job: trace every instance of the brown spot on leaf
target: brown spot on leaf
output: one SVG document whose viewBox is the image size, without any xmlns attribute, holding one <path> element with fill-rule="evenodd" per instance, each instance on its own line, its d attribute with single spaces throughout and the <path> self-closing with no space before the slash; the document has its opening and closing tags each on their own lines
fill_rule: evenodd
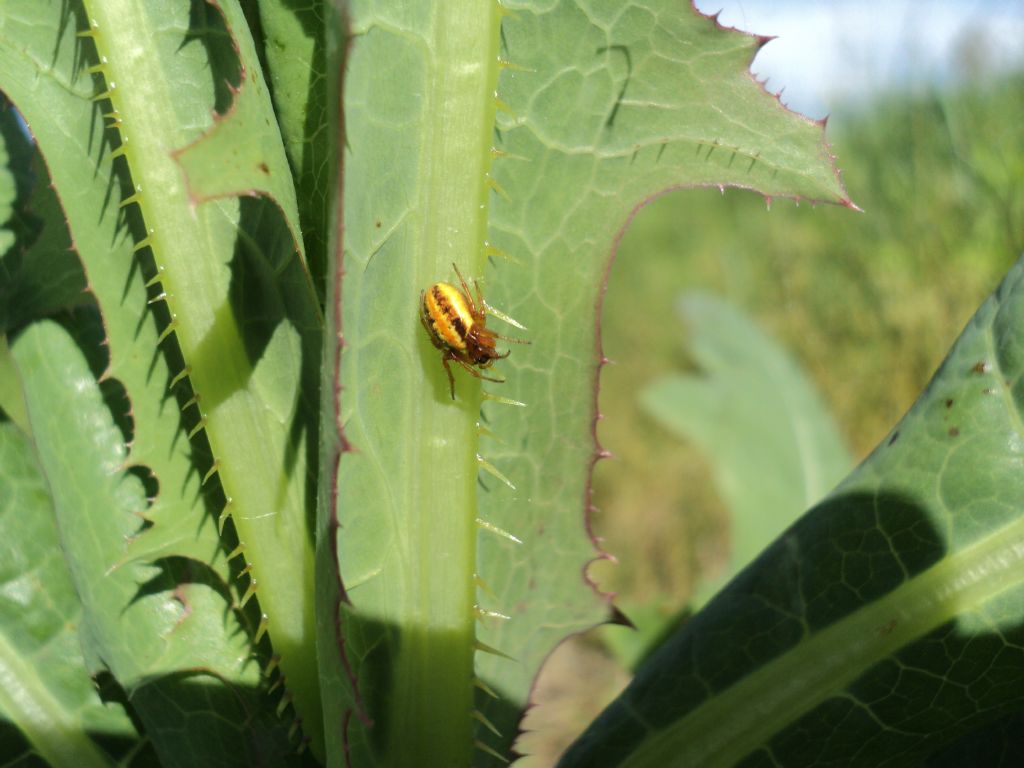
<svg viewBox="0 0 1024 768">
<path fill-rule="evenodd" d="M 900 434 L 898 430 L 897 429 L 892 435 L 890 439 L 887 444 L 889 446 L 893 445 L 897 440 Z"/>
<path fill-rule="evenodd" d="M 898 624 L 897 619 L 892 619 L 883 626 L 879 627 L 877 631 L 879 635 L 884 636 L 891 634 Z"/>
<path fill-rule="evenodd" d="M 258 165 L 259 170 L 266 175 L 270 174 L 269 168 L 266 163 L 262 162 Z"/>
<path fill-rule="evenodd" d="M 954 438 L 959 436 L 960 432 L 959 428 L 955 427 L 951 427 L 948 431 L 949 436 Z"/>
<path fill-rule="evenodd" d="M 984 374 L 988 373 L 989 369 L 988 364 L 983 361 L 979 361 L 972 367 L 971 371 L 976 374 Z"/>
</svg>

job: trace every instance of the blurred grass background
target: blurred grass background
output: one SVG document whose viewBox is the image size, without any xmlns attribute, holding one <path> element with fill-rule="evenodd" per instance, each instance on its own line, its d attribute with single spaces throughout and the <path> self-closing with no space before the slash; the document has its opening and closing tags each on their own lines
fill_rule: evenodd
<svg viewBox="0 0 1024 768">
<path fill-rule="evenodd" d="M 865 456 L 912 404 L 969 318 L 1024 249 L 1024 73 L 961 81 L 955 91 L 885 96 L 854 113 L 832 117 L 827 134 L 849 194 L 864 212 L 776 199 L 768 210 L 762 196 L 739 190 L 684 190 L 664 196 L 643 209 L 627 231 L 612 270 L 601 324 L 606 355 L 614 361 L 601 375 L 599 439 L 615 458 L 598 464 L 594 478 L 594 530 L 618 563 L 596 562 L 589 571 L 603 589 L 615 592 L 624 611 L 672 613 L 684 607 L 700 578 L 712 578 L 728 552 L 726 510 L 716 496 L 704 458 L 651 420 L 638 408 L 637 393 L 661 375 L 689 368 L 685 333 L 674 308 L 680 293 L 697 288 L 721 295 L 747 311 L 801 363 L 830 405 L 857 461 Z M 606 626 L 563 645 L 543 674 L 535 698 L 544 703 L 542 732 L 527 735 L 522 743 L 537 754 L 529 765 L 548 765 L 630 677 L 607 650 L 602 633 L 630 631 Z"/>
<path fill-rule="evenodd" d="M 831 405 L 857 458 L 870 451 L 915 399 L 968 319 L 1024 249 L 1024 74 L 947 95 L 933 94 L 910 101 L 892 97 L 855 116 L 835 121 L 829 133 L 849 193 L 864 212 L 778 200 L 769 211 L 762 197 L 743 191 L 688 190 L 667 195 L 644 209 L 627 232 L 611 273 L 602 326 L 606 355 L 616 362 L 602 377 L 600 437 L 618 459 L 600 464 L 595 475 L 596 526 L 621 565 L 595 572 L 604 587 L 637 598 L 665 592 L 684 602 L 696 573 L 713 566 L 727 543 L 719 540 L 721 511 L 700 460 L 637 409 L 636 391 L 660 375 L 687 366 L 685 335 L 673 307 L 680 292 L 700 286 L 744 307 L 802 363 Z"/>
<path fill-rule="evenodd" d="M 727 543 L 719 540 L 721 511 L 700 459 L 638 410 L 636 391 L 662 374 L 687 367 L 686 334 L 673 308 L 679 293 L 699 286 L 747 310 L 800 361 L 831 405 L 857 459 L 868 453 L 916 398 L 969 318 L 1024 249 L 1024 74 L 1000 81 L 909 100 L 891 97 L 854 116 L 832 121 L 828 134 L 849 194 L 864 212 L 777 199 L 768 210 L 763 197 L 743 191 L 686 190 L 667 195 L 642 210 L 626 234 L 612 270 L 602 324 L 605 352 L 615 363 L 602 376 L 600 438 L 618 459 L 600 464 L 595 474 L 596 527 L 621 565 L 595 571 L 602 585 L 623 595 L 669 594 L 684 602 L 696 573 L 713 566 Z"/>
</svg>

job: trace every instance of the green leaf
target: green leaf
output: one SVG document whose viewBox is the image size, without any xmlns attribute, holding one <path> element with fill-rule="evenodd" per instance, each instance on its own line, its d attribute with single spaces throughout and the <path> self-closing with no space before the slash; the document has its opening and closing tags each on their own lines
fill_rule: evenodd
<svg viewBox="0 0 1024 768">
<path fill-rule="evenodd" d="M 0 529 L 5 533 L 0 541 L 0 674 L 0 714 L 25 734 L 38 754 L 53 766 L 111 766 L 115 760 L 98 745 L 97 740 L 122 738 L 130 744 L 137 739 L 134 727 L 120 706 L 103 704 L 87 673 L 75 627 L 81 620 L 81 607 L 64 562 L 49 496 L 28 441 L 11 423 L 0 423 Z"/>
<path fill-rule="evenodd" d="M 583 573 L 596 554 L 586 528 L 590 469 L 599 452 L 594 439 L 596 372 L 600 365 L 597 323 L 603 280 L 617 238 L 636 206 L 670 186 L 729 185 L 759 188 L 765 193 L 847 203 L 818 126 L 794 116 L 758 88 L 746 69 L 761 41 L 722 30 L 679 2 L 511 3 L 500 29 L 493 5 L 474 3 L 353 3 L 345 95 L 343 280 L 328 287 L 329 340 L 344 336 L 339 358 L 328 360 L 322 431 L 331 441 L 322 482 L 321 561 L 341 573 L 346 601 L 321 603 L 320 658 L 340 657 L 325 682 L 327 721 L 341 733 L 330 752 L 344 747 L 354 763 L 416 764 L 428 748 L 440 764 L 469 762 L 468 699 L 476 676 L 499 698 L 478 691 L 475 738 L 489 749 L 507 753 L 538 666 L 560 640 L 608 617 L 607 600 L 594 592 Z M 470 282 L 479 280 L 487 301 L 526 325 L 525 333 L 494 319 L 488 327 L 530 341 L 488 371 L 508 382 L 482 384 L 455 365 L 455 403 L 439 357 L 417 318 L 419 293 L 437 281 L 458 282 L 452 262 Z M 475 639 L 505 655 L 471 655 Z"/>
<path fill-rule="evenodd" d="M 328 286 L 329 339 L 346 338 L 338 372 L 334 359 L 327 360 L 322 432 L 330 441 L 322 471 L 321 574 L 341 575 L 349 602 L 339 606 L 334 594 L 321 595 L 320 655 L 331 665 L 324 684 L 330 755 L 357 764 L 418 765 L 426 753 L 439 765 L 466 765 L 473 759 L 472 719 L 475 600 L 478 384 L 459 380 L 459 401 L 452 403 L 437 352 L 423 334 L 417 315 L 420 290 L 450 273 L 453 259 L 471 276 L 482 266 L 487 214 L 486 172 L 490 165 L 500 16 L 497 4 L 465 0 L 438 4 L 408 3 L 389 8 L 373 3 L 353 4 L 346 80 L 345 199 L 345 280 Z M 341 454 L 340 426 L 354 451 Z"/>
<path fill-rule="evenodd" d="M 480 700 L 485 712 L 508 737 L 540 664 L 565 635 L 585 629 L 607 616 L 607 607 L 583 577 L 587 563 L 597 556 L 584 521 L 589 502 L 590 466 L 601 456 L 595 437 L 597 371 L 601 363 L 598 317 L 609 262 L 624 227 L 638 207 L 667 188 L 727 185 L 756 189 L 768 197 L 786 196 L 850 204 L 837 177 L 819 126 L 789 112 L 760 89 L 746 69 L 764 39 L 721 29 L 716 23 L 675 0 L 657 0 L 624 6 L 615 2 L 510 4 L 513 12 L 504 25 L 505 57 L 513 65 L 503 73 L 498 92 L 510 111 L 500 116 L 498 148 L 507 154 L 495 161 L 494 177 L 505 193 L 496 199 L 488 239 L 508 260 L 497 259 L 487 298 L 527 326 L 532 346 L 514 351 L 502 370 L 509 377 L 500 394 L 527 404 L 526 410 L 486 404 L 488 427 L 502 443 L 485 442 L 481 451 L 517 485 L 516 493 L 481 493 L 479 516 L 521 537 L 523 548 L 485 534 L 481 537 L 479 574 L 500 596 L 480 602 L 512 615 L 512 620 L 482 629 L 483 642 L 515 654 L 519 664 L 482 657 L 477 670 L 512 706 Z"/>
<path fill-rule="evenodd" d="M 110 199 L 124 175 L 123 160 L 110 163 L 101 114 L 92 101 L 96 85 L 78 69 L 73 17 L 62 15 L 61 8 L 32 3 L 10 3 L 0 44 L 0 85 L 21 109 L 48 163 L 102 316 L 108 360 L 95 361 L 113 392 L 123 386 L 118 415 L 131 445 L 125 487 L 145 486 L 145 499 L 135 498 L 126 517 L 129 530 L 99 544 L 103 552 L 69 550 L 69 555 L 124 575 L 128 583 L 115 580 L 86 607 L 91 625 L 88 657 L 103 660 L 126 689 L 165 763 L 204 764 L 210 755 L 249 765 L 252 744 L 271 762 L 286 749 L 286 724 L 279 723 L 252 653 L 257 627 L 229 609 L 239 601 L 237 570 L 227 564 L 215 521 L 221 505 L 201 492 L 197 465 L 206 473 L 211 463 L 201 434 L 192 443 L 181 431 L 197 423 L 190 392 L 175 378 L 184 365 L 173 343 L 158 344 L 169 318 L 159 301 L 148 301 L 147 286 L 155 266 L 128 236 L 138 219 L 122 219 Z M 215 274 L 222 288 L 238 241 L 238 261 L 253 267 L 235 287 L 234 305 L 251 289 L 250 298 L 275 295 L 261 290 L 269 271 L 282 280 L 293 274 L 288 267 L 245 260 L 263 247 L 294 255 L 294 243 L 276 208 L 250 199 L 241 205 L 225 202 L 198 206 L 198 218 L 184 201 L 186 233 L 170 242 L 201 263 L 189 295 L 196 305 L 209 297 L 203 275 Z M 155 13 L 169 11 L 140 31 L 122 16 L 119 56 L 130 54 L 132 35 L 159 33 L 145 63 L 177 83 L 195 83 L 199 89 L 146 107 L 165 110 L 153 118 L 173 134 L 178 109 L 194 111 L 183 123 L 193 127 L 207 121 L 215 95 L 203 42 L 231 45 L 222 28 L 207 19 L 192 38 L 187 9 L 160 9 L 147 5 Z M 147 583 L 151 602 L 173 608 L 180 605 L 169 596 L 176 585 L 190 598 L 188 618 L 174 635 L 173 653 L 166 648 L 158 625 L 132 624 L 133 647 L 124 646 L 122 621 L 130 622 L 141 601 L 132 602 L 139 583 Z M 273 473 L 257 462 L 239 465 L 256 493 L 275 500 L 283 467 L 299 467 L 292 485 L 305 484 L 304 452 L 287 463 L 284 433 L 254 446 L 278 446 Z M 211 696 L 222 711 L 246 710 L 236 721 L 212 719 L 224 731 L 215 738 L 208 732 L 184 748 L 178 718 L 209 712 Z M 285 383 L 298 377 L 289 333 L 255 321 L 251 311 L 241 316 L 264 337 L 264 359 L 284 358 Z M 263 418 L 278 417 L 289 405 L 273 383 L 281 377 L 275 371 L 247 379 L 254 392 L 272 392 L 271 403 L 241 397 Z M 287 585 L 309 573 L 300 558 L 283 558 L 277 537 L 266 556 L 284 573 L 285 603 L 297 593 Z M 316 683 L 304 686 L 300 670 L 287 682 L 297 709 L 308 702 L 292 686 L 316 698 Z M 137 158 L 152 171 L 167 171 L 170 152 L 165 147 Z M 294 655 L 282 668 L 315 671 L 312 651 Z M 232 304 L 224 297 L 202 311 L 219 306 L 224 327 L 233 327 Z M 184 199 L 180 167 L 173 165 L 168 175 L 180 201 Z M 197 221 L 206 222 L 200 250 L 192 252 L 187 234 L 196 236 Z M 126 126 L 141 117 L 128 110 L 121 117 Z M 265 303 L 258 311 L 273 321 L 273 307 Z M 286 624 L 279 634 L 286 636 L 302 629 Z M 152 72 L 144 87 L 165 82 Z M 171 227 L 173 222 L 156 217 L 153 225 Z M 223 366 L 231 354 L 207 364 Z M 153 195 L 159 206 L 169 202 L 163 195 Z M 308 279 L 292 282 L 308 291 Z M 47 437 L 59 443 L 64 436 L 57 433 Z M 144 520 L 152 525 L 136 536 Z M 196 697 L 197 684 L 209 690 Z M 48 61 L 45 77 L 37 68 Z M 198 666 L 211 670 L 196 677 Z M 319 716 L 310 719 L 314 733 Z M 241 420 L 243 430 L 254 422 Z"/>
<path fill-rule="evenodd" d="M 63 551 L 84 611 L 84 637 L 88 652 L 108 665 L 136 708 L 165 765 L 227 764 L 250 765 L 257 755 L 273 763 L 287 747 L 282 729 L 274 729 L 274 713 L 259 707 L 260 670 L 250 655 L 250 640 L 229 609 L 223 554 L 210 550 L 210 564 L 171 558 L 152 564 L 124 562 L 128 542 L 139 533 L 139 521 L 148 505 L 142 480 L 125 469 L 129 456 L 121 429 L 115 421 L 80 349 L 60 326 L 46 321 L 33 324 L 19 338 L 12 349 L 22 380 L 37 453 L 52 497 Z M 210 722 L 204 733 L 183 728 L 191 720 Z M 239 716 L 222 720 L 218 715 L 235 711 Z"/>
<path fill-rule="evenodd" d="M 1024 698 L 1024 520 L 1021 516 L 1024 376 L 1024 264 L 1021 260 L 973 318 L 918 401 L 882 444 L 827 498 L 778 539 L 640 670 L 633 682 L 564 756 L 561 766 L 913 764 L 965 734 L 1021 709 Z"/>
<path fill-rule="evenodd" d="M 739 310 L 709 295 L 691 294 L 680 299 L 679 312 L 691 335 L 688 347 L 699 372 L 662 378 L 640 393 L 643 408 L 681 438 L 693 440 L 711 460 L 717 488 L 730 511 L 730 558 L 722 576 L 731 578 L 801 514 L 833 488 L 853 464 L 834 421 L 816 390 L 787 352 Z M 695 607 L 703 604 L 724 580 L 719 579 L 698 589 Z"/>
<path fill-rule="evenodd" d="M 232 100 L 226 114 L 217 116 L 213 126 L 194 142 L 173 153 L 184 172 L 189 194 L 194 204 L 221 197 L 260 196 L 272 200 L 280 207 L 293 235 L 294 245 L 301 255 L 302 248 L 295 190 L 280 134 L 267 128 L 267 120 L 273 117 L 269 93 L 244 16 L 237 2 L 226 1 L 209 4 L 217 8 L 204 17 L 204 22 L 215 29 L 223 24 L 238 57 L 238 62 L 229 61 L 217 70 L 241 68 L 240 82 L 233 83 Z M 216 47 L 210 44 L 211 58 Z M 225 14 L 222 19 L 216 16 L 217 12 Z"/>
<path fill-rule="evenodd" d="M 329 130 L 327 119 L 328 94 L 334 95 L 337 90 L 328 88 L 328 81 L 336 83 L 333 72 L 328 76 L 324 14 L 328 12 L 324 5 L 316 3 L 300 6 L 288 0 L 263 0 L 258 7 L 263 36 L 263 48 L 273 99 L 285 146 L 296 183 L 299 213 L 310 269 L 317 280 L 322 281 L 325 269 L 330 196 L 333 173 L 332 162 L 336 132 Z"/>
<path fill-rule="evenodd" d="M 222 516 L 232 518 L 246 567 L 287 686 L 286 695 L 316 755 L 322 754 L 321 718 L 314 642 L 312 541 L 309 527 L 315 498 L 308 468 L 316 449 L 316 421 L 309 405 L 315 402 L 320 351 L 320 322 L 316 297 L 301 258 L 295 201 L 283 148 L 252 43 L 236 2 L 225 1 L 212 6 L 158 6 L 136 0 L 86 3 L 109 102 L 135 193 L 121 201 L 137 203 L 147 234 L 134 248 L 147 248 L 153 264 L 146 277 L 160 282 L 151 301 L 164 303 L 170 323 L 161 328 L 176 340 L 187 376 L 200 428 L 208 441 L 226 504 Z M 209 125 L 211 101 L 228 113 Z M 237 76 L 237 90 L 217 90 Z M 197 90 L 180 93 L 181 82 L 196 84 Z M 261 197 L 230 197 L 245 192 Z"/>
<path fill-rule="evenodd" d="M 0 166 L 11 171 L 12 192 L 10 219 L 0 210 L 0 219 L 7 222 L 5 232 L 10 235 L 9 247 L 0 246 L 0 330 L 7 331 L 17 328 L 29 321 L 83 303 L 86 281 L 71 243 L 57 196 L 48 182 L 48 171 L 12 109 L 0 109 L 0 151 L 6 148 L 7 160 L 0 158 Z"/>
<path fill-rule="evenodd" d="M 21 385 L 10 352 L 8 341 L 6 335 L 0 335 L 0 415 L 10 420 L 26 433 L 30 431 L 21 390 Z"/>
</svg>

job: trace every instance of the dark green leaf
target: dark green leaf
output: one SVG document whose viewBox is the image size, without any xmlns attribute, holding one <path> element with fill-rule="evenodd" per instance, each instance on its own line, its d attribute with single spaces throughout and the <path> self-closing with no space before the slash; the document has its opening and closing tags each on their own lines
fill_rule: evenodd
<svg viewBox="0 0 1024 768">
<path fill-rule="evenodd" d="M 1020 261 L 974 317 L 917 403 L 870 457 L 827 498 L 778 539 L 640 670 L 634 681 L 565 755 L 561 766 L 912 765 L 954 739 L 1021 709 L 1024 699 L 1024 525 L 1020 503 L 1024 489 L 1024 422 L 1020 416 L 1024 393 L 1024 263 Z"/>
</svg>

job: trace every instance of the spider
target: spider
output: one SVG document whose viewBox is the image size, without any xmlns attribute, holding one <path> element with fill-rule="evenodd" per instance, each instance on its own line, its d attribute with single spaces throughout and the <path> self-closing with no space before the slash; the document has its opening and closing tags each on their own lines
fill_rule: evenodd
<svg viewBox="0 0 1024 768">
<path fill-rule="evenodd" d="M 435 283 L 427 290 L 421 292 L 420 303 L 420 319 L 433 345 L 441 351 L 443 364 L 449 380 L 452 400 L 455 399 L 454 378 L 448 362 L 455 361 L 476 378 L 501 383 L 506 379 L 485 376 L 479 369 L 489 369 L 495 360 L 509 357 L 510 349 L 501 354 L 496 351 L 495 340 L 500 339 L 509 342 L 527 344 L 531 342 L 502 336 L 486 328 L 487 308 L 482 296 L 478 282 L 474 281 L 476 296 L 475 303 L 467 284 L 457 266 L 453 262 L 452 267 L 459 278 L 461 289 L 446 282 Z"/>
</svg>

